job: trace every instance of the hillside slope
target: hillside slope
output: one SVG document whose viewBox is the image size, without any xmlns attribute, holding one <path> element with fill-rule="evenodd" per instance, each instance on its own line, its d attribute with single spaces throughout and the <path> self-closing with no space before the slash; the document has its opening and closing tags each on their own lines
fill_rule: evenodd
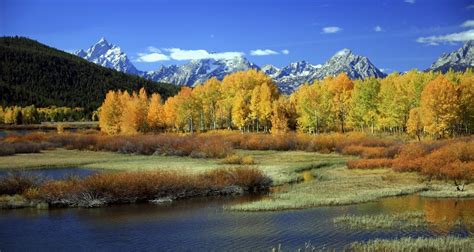
<svg viewBox="0 0 474 252">
<path fill-rule="evenodd" d="M 59 106 L 82 107 L 89 112 L 98 108 L 103 100 L 107 91 L 120 89 L 129 91 L 138 90 L 143 86 L 149 92 L 159 92 L 162 97 L 166 98 L 177 93 L 178 87 L 174 85 L 154 82 L 134 75 L 130 75 L 97 65 L 74 55 L 49 47 L 31 39 L 16 37 L 0 37 L 0 105 L 27 105 L 34 104 L 38 106 Z"/>
</svg>

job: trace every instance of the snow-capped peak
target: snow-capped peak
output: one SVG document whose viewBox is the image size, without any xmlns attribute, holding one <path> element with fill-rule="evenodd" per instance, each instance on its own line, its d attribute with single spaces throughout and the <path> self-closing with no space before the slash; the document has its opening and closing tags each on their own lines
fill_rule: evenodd
<svg viewBox="0 0 474 252">
<path fill-rule="evenodd" d="M 125 53 L 121 51 L 121 48 L 115 45 L 111 44 L 103 37 L 100 40 L 85 51 L 81 49 L 75 53 L 76 55 L 99 65 L 117 70 L 123 72 L 133 74 L 141 74 L 130 61 Z"/>
</svg>

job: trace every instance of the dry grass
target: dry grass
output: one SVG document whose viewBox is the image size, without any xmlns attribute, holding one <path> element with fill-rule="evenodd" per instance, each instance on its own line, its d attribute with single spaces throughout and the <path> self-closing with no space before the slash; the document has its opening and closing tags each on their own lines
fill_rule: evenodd
<svg viewBox="0 0 474 252">
<path fill-rule="evenodd" d="M 255 162 L 252 156 L 248 155 L 246 156 L 242 156 L 237 154 L 233 154 L 228 156 L 220 162 L 223 164 L 244 165 L 254 165 L 255 163 Z"/>
<path fill-rule="evenodd" d="M 21 194 L 27 200 L 45 202 L 53 206 L 92 207 L 107 204 L 140 202 L 159 198 L 168 197 L 173 199 L 199 196 L 240 194 L 246 191 L 257 192 L 267 190 L 271 184 L 271 179 L 266 176 L 258 169 L 246 167 L 239 168 L 217 169 L 195 175 L 187 175 L 176 172 L 155 171 L 145 172 L 124 172 L 98 173 L 85 178 L 72 177 L 64 180 L 51 180 L 40 183 L 31 183 L 30 177 L 15 176 L 14 178 L 2 179 L 0 185 L 6 185 L 8 190 L 1 194 Z"/>
<path fill-rule="evenodd" d="M 346 215 L 334 218 L 333 221 L 336 225 L 341 225 L 353 229 L 366 229 L 370 230 L 377 229 L 392 229 L 415 228 L 426 227 L 428 223 L 423 212 L 406 212 L 390 215 L 385 214 L 375 215 L 368 215 L 360 216 L 350 215 Z"/>
<path fill-rule="evenodd" d="M 448 236 L 449 237 L 427 238 L 422 238 L 424 237 L 416 238 L 407 237 L 394 240 L 387 240 L 377 239 L 363 243 L 357 242 L 351 244 L 351 250 L 356 251 L 362 251 L 366 252 L 377 251 L 447 251 L 474 251 L 474 239 L 469 237 L 463 238 Z"/>
</svg>

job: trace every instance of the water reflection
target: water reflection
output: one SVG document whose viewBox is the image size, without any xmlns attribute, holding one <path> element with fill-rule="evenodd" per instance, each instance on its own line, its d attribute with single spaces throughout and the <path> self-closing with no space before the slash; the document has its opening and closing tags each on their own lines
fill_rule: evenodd
<svg viewBox="0 0 474 252">
<path fill-rule="evenodd" d="M 98 250 L 190 250 L 198 251 L 221 250 L 270 250 L 272 246 L 282 245 L 287 250 L 301 248 L 308 240 L 319 249 L 340 249 L 354 241 L 364 241 L 376 238 L 395 238 L 404 236 L 425 237 L 452 234 L 459 236 L 466 236 L 473 233 L 474 200 L 431 199 L 411 196 L 383 199 L 379 201 L 356 205 L 333 207 L 324 207 L 302 210 L 267 212 L 233 212 L 222 209 L 225 205 L 257 200 L 263 197 L 256 195 L 237 198 L 191 199 L 160 206 L 145 204 L 114 206 L 95 209 L 65 209 L 39 210 L 33 209 L 11 210 L 0 210 L 0 250 L 64 250 L 63 244 L 67 244 L 68 248 L 85 249 L 93 247 Z M 423 211 L 430 226 L 404 230 L 353 230 L 333 224 L 333 218 L 346 214 L 362 215 L 399 213 L 406 211 Z M 451 224 L 457 222 L 463 225 Z"/>
<path fill-rule="evenodd" d="M 410 196 L 387 198 L 381 200 L 376 203 L 374 207 L 379 208 L 385 213 L 389 214 L 413 211 L 421 211 L 425 214 L 425 219 L 429 224 L 429 229 L 437 233 L 444 234 L 452 233 L 454 229 L 458 229 L 460 226 L 464 226 L 465 232 L 474 233 L 474 200 L 470 199 L 451 199 L 453 198 L 443 199 L 421 197 L 417 195 L 410 195 Z"/>
<path fill-rule="evenodd" d="M 71 176 L 78 177 L 83 178 L 81 177 L 86 177 L 99 172 L 98 170 L 80 168 L 70 167 L 64 168 L 58 168 L 36 169 L 19 171 L 17 170 L 0 170 L 0 177 L 5 176 L 9 174 L 18 174 L 28 176 L 39 176 L 46 179 L 51 179 L 56 180 L 63 179 L 67 178 Z"/>
</svg>

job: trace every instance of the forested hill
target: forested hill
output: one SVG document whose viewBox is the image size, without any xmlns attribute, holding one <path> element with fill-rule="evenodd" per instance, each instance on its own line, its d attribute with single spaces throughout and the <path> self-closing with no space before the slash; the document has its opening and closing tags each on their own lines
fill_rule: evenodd
<svg viewBox="0 0 474 252">
<path fill-rule="evenodd" d="M 122 73 L 94 64 L 74 55 L 49 47 L 31 39 L 19 37 L 0 37 L 0 94 L 1 98 L 0 105 L 20 105 L 53 106 L 82 107 L 89 112 L 98 108 L 109 90 L 139 90 L 142 86 L 149 92 L 158 92 L 164 99 L 177 93 L 178 87 L 172 84 L 158 83 L 136 76 Z"/>
</svg>

